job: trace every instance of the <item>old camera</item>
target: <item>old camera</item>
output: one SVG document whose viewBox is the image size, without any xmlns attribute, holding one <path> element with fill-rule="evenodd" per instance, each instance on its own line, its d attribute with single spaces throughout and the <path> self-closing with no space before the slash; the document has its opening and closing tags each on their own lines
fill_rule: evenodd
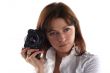
<svg viewBox="0 0 110 73">
<path fill-rule="evenodd" d="M 43 50 L 44 49 L 43 45 L 44 46 L 45 39 L 45 35 L 44 35 L 42 30 L 40 30 L 34 29 L 36 30 L 32 29 L 30 29 L 29 28 L 28 33 L 25 40 L 24 47 L 25 48 L 36 49 Z M 41 54 L 36 55 L 36 58 L 40 59 L 41 58 L 44 56 L 44 53 L 39 53 Z"/>
</svg>

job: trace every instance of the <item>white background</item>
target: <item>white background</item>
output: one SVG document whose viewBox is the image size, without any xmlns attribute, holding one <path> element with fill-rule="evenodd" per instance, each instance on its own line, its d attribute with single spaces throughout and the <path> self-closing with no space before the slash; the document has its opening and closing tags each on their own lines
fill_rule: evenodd
<svg viewBox="0 0 110 73">
<path fill-rule="evenodd" d="M 48 4 L 52 2 L 56 2 L 60 1 L 65 3 L 66 4 L 74 11 L 78 18 L 79 19 L 82 32 L 83 35 L 87 45 L 87 51 L 97 55 L 99 56 L 101 70 L 101 73 L 110 73 L 110 56 L 109 58 L 110 52 L 110 26 L 109 28 L 110 22 L 110 4 L 109 0 L 0 0 L 0 73 L 33 73 L 34 69 L 30 64 L 26 63 L 24 59 L 21 57 L 20 53 L 24 43 L 24 37 L 26 36 L 28 28 L 36 28 L 36 26 L 38 19 L 40 13 L 43 8 Z"/>
</svg>

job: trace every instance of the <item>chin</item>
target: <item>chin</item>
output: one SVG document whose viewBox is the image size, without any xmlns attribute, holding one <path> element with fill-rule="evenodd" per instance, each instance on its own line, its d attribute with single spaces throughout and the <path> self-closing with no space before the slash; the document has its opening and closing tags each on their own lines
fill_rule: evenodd
<svg viewBox="0 0 110 73">
<path fill-rule="evenodd" d="M 69 48 L 59 48 L 61 49 L 57 51 L 64 53 L 68 53 L 71 49 Z"/>
</svg>

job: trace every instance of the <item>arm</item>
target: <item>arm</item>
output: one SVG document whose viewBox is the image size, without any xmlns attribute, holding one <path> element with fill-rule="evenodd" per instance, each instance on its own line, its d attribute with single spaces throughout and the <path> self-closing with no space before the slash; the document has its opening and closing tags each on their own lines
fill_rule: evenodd
<svg viewBox="0 0 110 73">
<path fill-rule="evenodd" d="M 42 58 L 41 59 L 37 59 L 35 56 L 43 51 L 36 50 L 36 49 L 26 49 L 26 48 L 25 49 L 22 49 L 21 54 L 22 56 L 26 60 L 26 62 L 30 63 L 35 69 L 36 70 L 36 73 L 44 73 L 43 71 L 44 71 L 43 65 L 44 65 L 44 59 Z M 32 52 L 34 52 L 33 54 Z M 32 53 L 32 54 L 31 53 Z M 30 54 L 31 54 L 31 55 Z"/>
</svg>

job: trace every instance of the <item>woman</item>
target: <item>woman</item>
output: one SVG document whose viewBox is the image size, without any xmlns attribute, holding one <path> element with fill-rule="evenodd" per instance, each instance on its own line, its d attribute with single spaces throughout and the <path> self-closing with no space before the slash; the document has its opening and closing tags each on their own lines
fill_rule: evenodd
<svg viewBox="0 0 110 73">
<path fill-rule="evenodd" d="M 74 13 L 68 6 L 63 3 L 59 2 L 61 3 L 52 3 L 46 6 L 42 11 L 39 18 L 37 26 L 37 29 L 42 29 L 44 32 L 45 36 L 47 40 L 46 45 L 45 43 L 45 48 L 49 48 L 48 49 L 46 53 L 46 58 L 41 58 L 40 60 L 35 57 L 38 54 L 42 53 L 44 51 L 40 51 L 36 49 L 24 49 L 21 52 L 21 53 L 24 58 L 28 62 L 34 66 L 36 70 L 36 73 L 97 73 L 97 59 L 95 55 L 91 54 L 86 52 L 86 46 L 83 38 L 81 32 L 78 19 L 77 18 Z M 24 53 L 28 52 L 27 53 L 27 54 Z M 32 53 L 33 52 L 35 53 Z"/>
</svg>

